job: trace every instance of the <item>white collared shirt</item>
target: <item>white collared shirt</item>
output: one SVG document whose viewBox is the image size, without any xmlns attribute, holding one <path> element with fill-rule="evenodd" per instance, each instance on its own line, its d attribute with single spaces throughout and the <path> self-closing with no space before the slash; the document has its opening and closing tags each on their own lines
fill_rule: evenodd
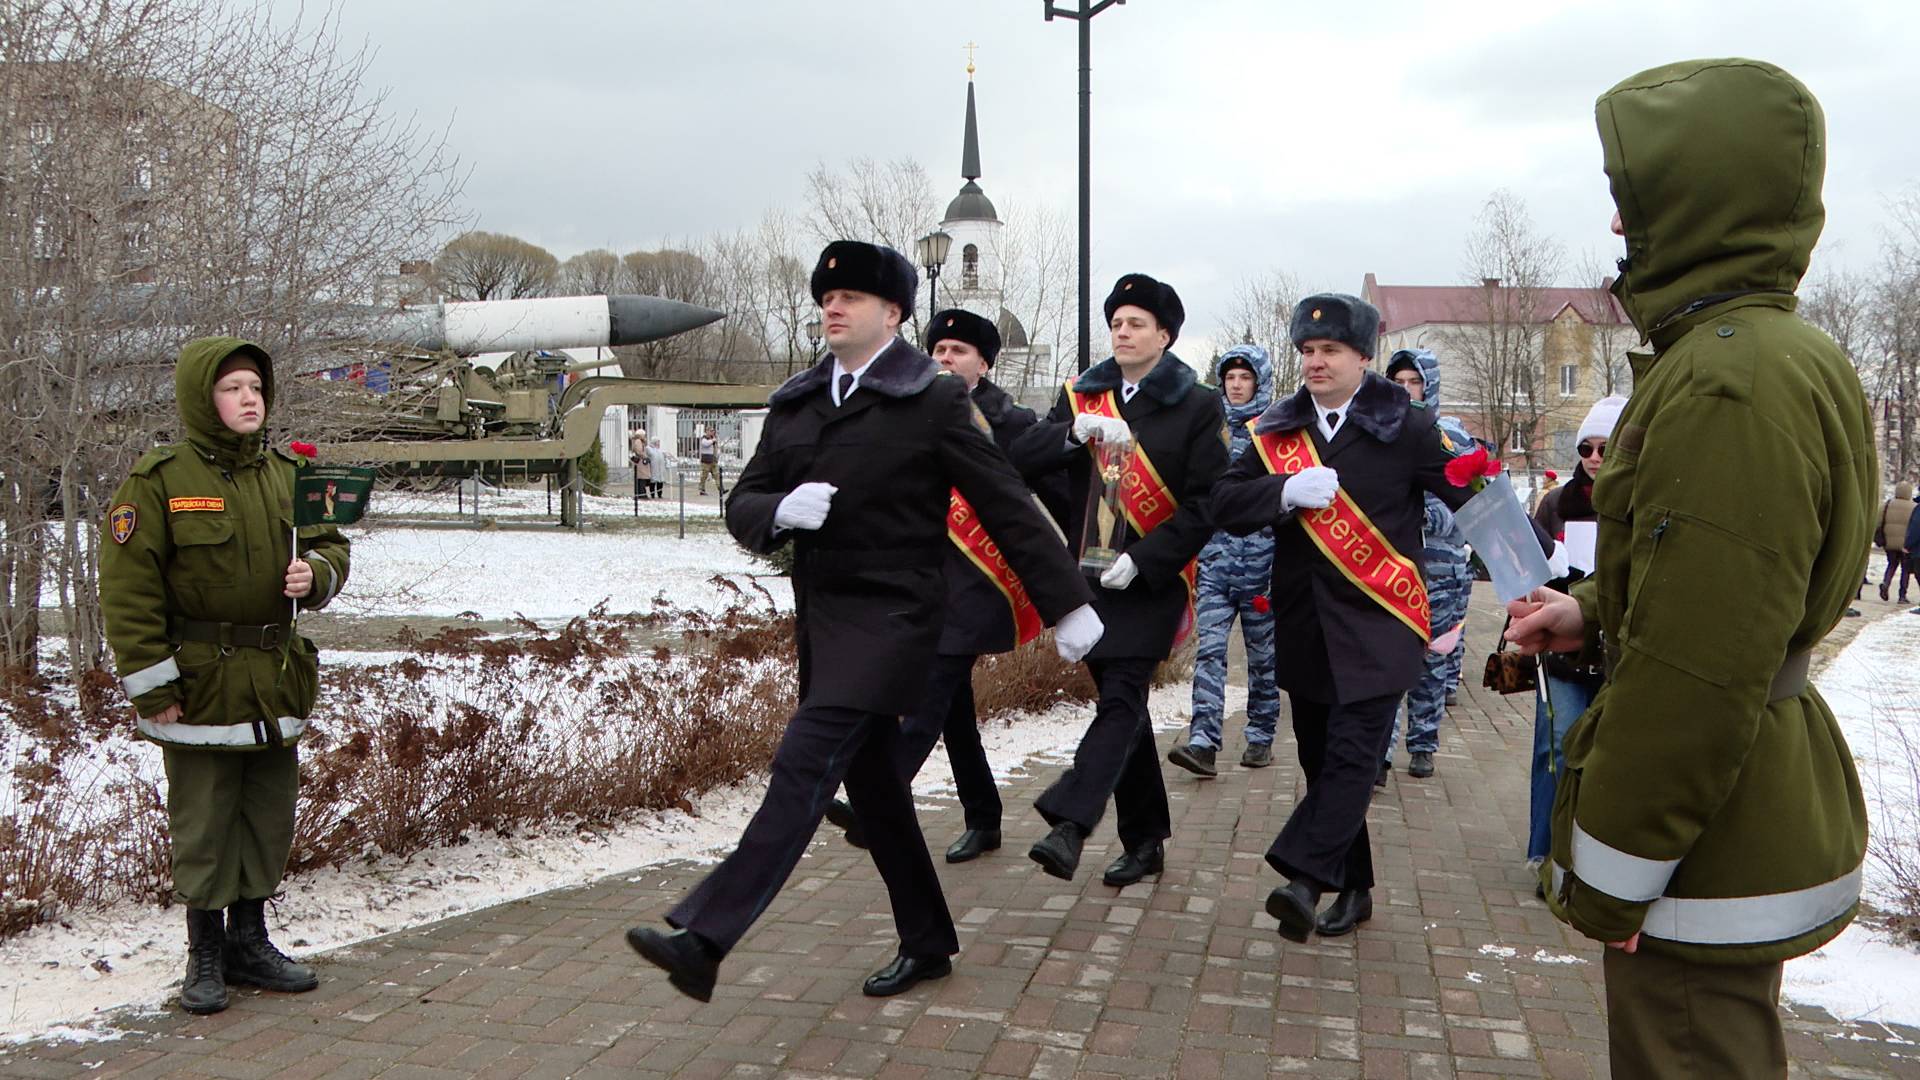
<svg viewBox="0 0 1920 1080">
<path fill-rule="evenodd" d="M 829 380 L 829 389 L 835 406 L 838 407 L 845 402 L 840 390 L 840 375 L 845 374 L 852 374 L 853 380 L 846 391 L 848 396 L 857 389 L 864 374 L 871 366 L 873 362 L 891 346 L 896 337 L 885 344 L 857 368 L 847 372 L 837 359 Z"/>
<path fill-rule="evenodd" d="M 1340 427 L 1348 421 L 1348 412 L 1354 401 L 1354 396 L 1350 396 L 1344 403 L 1331 408 L 1322 406 L 1317 400 L 1312 401 L 1317 414 L 1319 429 L 1327 441 L 1331 442 Z M 1330 422 L 1329 417 L 1334 414 L 1338 414 L 1338 422 Z"/>
<path fill-rule="evenodd" d="M 1120 397 L 1123 404 L 1130 401 L 1139 388 L 1139 383 L 1135 382 L 1129 382 L 1123 379 L 1121 388 Z"/>
</svg>

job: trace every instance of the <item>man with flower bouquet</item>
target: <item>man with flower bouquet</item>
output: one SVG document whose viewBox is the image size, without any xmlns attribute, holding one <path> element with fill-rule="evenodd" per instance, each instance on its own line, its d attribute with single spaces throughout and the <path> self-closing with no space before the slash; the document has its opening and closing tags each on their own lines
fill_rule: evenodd
<svg viewBox="0 0 1920 1080">
<path fill-rule="evenodd" d="M 189 954 L 180 1003 L 196 1015 L 224 1010 L 228 984 L 247 984 L 290 993 L 314 989 L 315 971 L 286 957 L 268 939 L 264 901 L 278 891 L 294 832 L 298 774 L 297 745 L 317 695 L 317 649 L 292 630 L 298 609 L 320 609 L 341 591 L 349 572 L 349 542 L 334 524 L 357 516 L 296 528 L 297 456 L 268 447 L 263 433 L 273 398 L 273 366 L 269 354 L 255 345 L 229 336 L 192 340 L 180 351 L 174 380 L 183 441 L 153 449 L 141 458 L 115 494 L 104 524 L 99 588 L 108 641 L 135 712 L 138 734 L 162 747 L 167 782 L 174 896 L 186 908 Z"/>
<path fill-rule="evenodd" d="M 1369 368 L 1378 337 L 1379 313 L 1359 297 L 1321 293 L 1302 300 L 1293 313 L 1289 336 L 1301 355 L 1304 387 L 1262 414 L 1253 426 L 1253 451 L 1238 458 L 1212 493 L 1215 525 L 1241 536 L 1271 527 L 1276 538 L 1271 597 L 1276 632 L 1276 681 L 1288 694 L 1298 755 L 1309 788 L 1267 853 L 1267 861 L 1288 880 L 1266 900 L 1283 938 L 1302 943 L 1315 931 L 1328 936 L 1344 935 L 1371 917 L 1374 876 L 1365 816 L 1399 700 L 1418 679 L 1430 634 L 1428 602 L 1418 563 L 1428 491 L 1452 509 L 1464 505 L 1475 492 L 1447 478 L 1469 467 L 1446 447 L 1431 410 L 1413 409 L 1406 391 Z M 1324 914 L 1317 911 L 1321 895 L 1339 894 Z"/>
</svg>

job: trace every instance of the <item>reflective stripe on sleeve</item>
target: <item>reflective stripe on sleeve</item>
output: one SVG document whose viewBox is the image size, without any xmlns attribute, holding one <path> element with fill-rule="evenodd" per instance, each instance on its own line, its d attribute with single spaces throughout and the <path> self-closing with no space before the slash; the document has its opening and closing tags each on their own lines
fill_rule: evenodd
<svg viewBox="0 0 1920 1080">
<path fill-rule="evenodd" d="M 161 662 L 123 676 L 122 682 L 125 692 L 129 698 L 137 697 L 180 678 L 180 672 L 173 656 L 169 656 Z"/>
<path fill-rule="evenodd" d="M 327 568 L 329 581 L 326 593 L 319 601 L 319 606 L 323 606 L 331 600 L 338 592 L 342 583 L 342 579 L 336 568 L 332 566 L 331 562 L 322 555 L 311 552 L 301 557 L 311 562 L 316 560 Z"/>
<path fill-rule="evenodd" d="M 1825 925 L 1840 917 L 1859 900 L 1862 870 L 1858 867 L 1837 879 L 1803 889 L 1751 897 L 1695 898 L 1660 897 L 1648 907 L 1640 932 L 1649 937 L 1677 943 L 1709 945 L 1751 945 L 1790 940 Z M 1555 894 L 1560 891 L 1566 872 L 1557 862 L 1551 870 Z"/>
<path fill-rule="evenodd" d="M 251 723 L 219 725 L 206 725 L 177 722 L 161 723 L 142 717 L 137 720 L 138 731 L 157 741 L 175 745 L 237 747 L 266 745 L 256 736 L 256 726 Z M 297 717 L 280 717 L 277 721 L 283 741 L 289 742 L 302 735 L 307 720 Z"/>
<path fill-rule="evenodd" d="M 1632 855 L 1607 845 L 1591 836 L 1576 821 L 1572 833 L 1572 869 L 1581 881 L 1613 897 L 1634 902 L 1652 901 L 1662 895 L 1680 860 L 1654 860 Z"/>
</svg>

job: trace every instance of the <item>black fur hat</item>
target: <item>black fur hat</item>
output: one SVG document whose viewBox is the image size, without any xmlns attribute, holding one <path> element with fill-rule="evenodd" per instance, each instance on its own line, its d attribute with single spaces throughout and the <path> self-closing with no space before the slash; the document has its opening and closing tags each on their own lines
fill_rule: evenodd
<svg viewBox="0 0 1920 1080">
<path fill-rule="evenodd" d="M 819 305 L 826 292 L 835 289 L 844 289 L 868 293 L 899 305 L 903 320 L 911 315 L 914 307 L 918 281 L 917 271 L 910 261 L 893 249 L 858 241 L 838 240 L 828 244 L 821 253 L 811 276 L 810 284 L 812 299 Z"/>
<path fill-rule="evenodd" d="M 971 345 L 978 350 L 989 367 L 993 365 L 1002 345 L 1000 333 L 992 321 L 964 309 L 955 308 L 942 311 L 935 315 L 925 337 L 925 349 L 930 355 L 938 341 L 952 339 Z"/>
<path fill-rule="evenodd" d="M 1293 312 L 1290 328 L 1290 338 L 1296 349 L 1308 340 L 1330 340 L 1346 344 L 1370 359 L 1376 352 L 1380 318 L 1379 313 L 1372 305 L 1353 295 L 1337 293 L 1324 293 L 1310 296 L 1300 301 Z"/>
<path fill-rule="evenodd" d="M 1168 348 L 1177 338 L 1185 317 L 1183 304 L 1173 288 L 1145 274 L 1131 273 L 1121 277 L 1104 303 L 1103 310 L 1106 321 L 1110 324 L 1115 310 L 1121 306 L 1137 306 L 1151 313 L 1159 324 L 1169 335 Z"/>
</svg>

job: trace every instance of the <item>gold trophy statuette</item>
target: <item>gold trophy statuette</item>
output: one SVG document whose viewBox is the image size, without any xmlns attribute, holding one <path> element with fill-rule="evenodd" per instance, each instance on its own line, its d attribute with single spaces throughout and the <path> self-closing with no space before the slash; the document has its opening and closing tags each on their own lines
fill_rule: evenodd
<svg viewBox="0 0 1920 1080">
<path fill-rule="evenodd" d="M 1096 439 L 1090 446 L 1094 464 L 1087 494 L 1088 499 L 1079 567 L 1085 572 L 1097 575 L 1112 567 L 1118 559 L 1125 540 L 1125 518 L 1121 500 L 1122 478 L 1131 448 Z"/>
</svg>

